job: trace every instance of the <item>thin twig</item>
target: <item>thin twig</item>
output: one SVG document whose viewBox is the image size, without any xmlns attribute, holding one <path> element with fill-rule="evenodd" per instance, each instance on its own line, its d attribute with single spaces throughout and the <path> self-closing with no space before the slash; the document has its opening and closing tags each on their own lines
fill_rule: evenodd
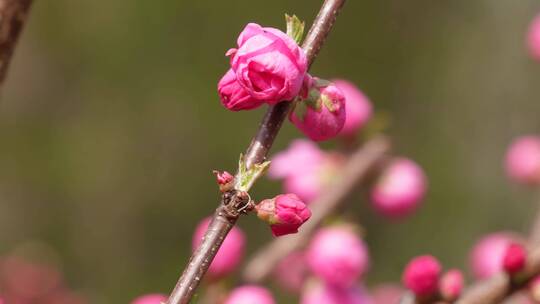
<svg viewBox="0 0 540 304">
<path fill-rule="evenodd" d="M 344 170 L 340 176 L 336 178 L 337 182 L 317 200 L 311 204 L 312 216 L 308 222 L 303 225 L 299 233 L 285 237 L 281 237 L 276 239 L 256 253 L 252 259 L 248 262 L 243 274 L 244 280 L 251 282 L 259 282 L 263 280 L 271 274 L 278 262 L 292 252 L 306 245 L 315 230 L 327 216 L 333 212 L 344 202 L 346 197 L 358 184 L 366 179 L 372 169 L 383 160 L 390 149 L 390 141 L 381 135 L 370 140 L 362 147 L 353 153 L 345 165 Z"/>
<path fill-rule="evenodd" d="M 224 195 L 203 238 L 201 245 L 196 249 L 182 275 L 178 281 L 166 304 L 188 304 L 225 238 L 236 222 L 240 214 L 239 209 L 245 207 L 246 200 L 241 192 L 234 190 Z M 245 154 L 244 160 L 248 168 L 265 160 L 276 136 L 291 107 L 291 102 L 283 102 L 269 108 L 262 121 L 257 132 Z M 332 27 L 341 8 L 346 0 L 325 0 L 302 46 L 310 65 L 312 64 Z"/>
<path fill-rule="evenodd" d="M 0 0 L 0 86 L 4 82 L 11 59 L 17 42 L 28 15 L 32 0 Z"/>
</svg>

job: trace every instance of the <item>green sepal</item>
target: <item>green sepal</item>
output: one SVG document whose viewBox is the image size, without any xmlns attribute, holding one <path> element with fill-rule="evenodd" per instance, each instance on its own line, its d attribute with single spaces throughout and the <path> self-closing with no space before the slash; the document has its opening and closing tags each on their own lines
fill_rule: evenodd
<svg viewBox="0 0 540 304">
<path fill-rule="evenodd" d="M 235 189 L 241 191 L 249 191 L 251 187 L 252 187 L 256 180 L 264 174 L 268 168 L 271 162 L 270 161 L 266 161 L 262 163 L 252 165 L 252 167 L 248 169 L 246 166 L 243 154 L 240 155 L 238 173 L 235 182 Z"/>
<path fill-rule="evenodd" d="M 305 22 L 301 21 L 296 15 L 292 15 L 292 16 L 285 14 L 286 23 L 287 27 L 287 35 L 293 39 L 297 44 L 300 44 L 302 40 L 305 26 Z"/>
<path fill-rule="evenodd" d="M 324 105 L 329 111 L 333 113 L 337 111 L 339 109 L 336 106 L 329 97 L 330 96 L 324 95 L 326 94 L 321 94 L 321 98 L 320 99 Z"/>
</svg>

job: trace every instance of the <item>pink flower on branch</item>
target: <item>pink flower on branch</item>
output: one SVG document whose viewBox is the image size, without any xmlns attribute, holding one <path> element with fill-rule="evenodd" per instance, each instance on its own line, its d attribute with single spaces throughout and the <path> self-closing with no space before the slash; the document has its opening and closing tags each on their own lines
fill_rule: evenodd
<svg viewBox="0 0 540 304">
<path fill-rule="evenodd" d="M 343 288 L 352 286 L 362 275 L 366 273 L 369 267 L 369 256 L 367 247 L 363 241 L 354 230 L 354 227 L 347 225 L 339 225 L 320 229 L 314 236 L 307 250 L 307 254 L 306 258 L 312 272 L 318 277 L 329 284 Z"/>
<path fill-rule="evenodd" d="M 288 234 L 297 233 L 300 226 L 311 217 L 311 212 L 303 202 L 294 194 L 282 194 L 270 199 L 263 200 L 255 207 L 259 218 L 269 223 L 274 236 L 280 236 Z"/>
<path fill-rule="evenodd" d="M 327 81 L 319 79 L 315 77 L 312 81 L 308 81 L 308 91 L 307 98 L 298 100 L 293 111 L 290 114 L 289 118 L 293 124 L 312 140 L 321 141 L 333 138 L 340 132 L 344 125 L 346 116 L 345 97 L 339 88 Z"/>
<path fill-rule="evenodd" d="M 409 215 L 417 209 L 423 198 L 427 189 L 427 181 L 424 173 L 420 166 L 411 160 L 404 158 L 395 158 L 383 172 L 376 182 L 371 193 L 371 199 L 374 206 L 380 213 L 392 218 L 399 218 Z"/>
<path fill-rule="evenodd" d="M 243 258 L 245 245 L 245 237 L 243 232 L 237 227 L 233 227 L 225 239 L 222 245 L 211 264 L 207 274 L 210 279 L 217 280 L 226 276 L 235 270 Z M 194 234 L 192 243 L 194 251 L 201 243 L 203 235 L 207 229 L 210 222 L 210 218 L 205 218 L 198 225 Z"/>
<path fill-rule="evenodd" d="M 438 260 L 432 256 L 427 255 L 417 257 L 410 261 L 406 267 L 402 278 L 403 284 L 417 296 L 424 297 L 430 296 L 436 294 L 438 290 L 439 278 L 441 271 L 441 266 Z"/>
<path fill-rule="evenodd" d="M 237 40 L 238 48 L 231 49 L 225 54 L 231 58 L 231 68 L 218 84 L 218 89 L 223 105 L 232 110 L 243 110 L 256 108 L 263 103 L 272 105 L 285 100 L 292 100 L 299 94 L 307 69 L 307 59 L 303 51 L 291 37 L 277 29 L 268 27 L 264 28 L 257 24 L 251 22 L 244 29 Z"/>
</svg>

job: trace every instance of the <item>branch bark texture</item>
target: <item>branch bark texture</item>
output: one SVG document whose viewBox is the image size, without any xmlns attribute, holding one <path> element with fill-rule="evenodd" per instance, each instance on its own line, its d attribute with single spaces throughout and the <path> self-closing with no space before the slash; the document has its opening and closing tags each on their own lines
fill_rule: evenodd
<svg viewBox="0 0 540 304">
<path fill-rule="evenodd" d="M 188 264 L 168 299 L 167 304 L 185 304 L 189 303 L 207 270 L 228 233 L 235 224 L 243 210 L 250 201 L 245 192 L 234 190 L 223 195 L 221 202 L 216 210 L 200 245 L 192 255 Z M 244 160 L 248 168 L 261 163 L 265 160 L 277 134 L 291 107 L 291 102 L 283 102 L 269 108 L 262 121 L 257 132 L 245 154 Z M 309 65 L 313 63 L 327 36 L 330 31 L 341 8 L 346 0 L 325 0 L 313 24 L 304 41 L 302 47 L 307 57 Z"/>
</svg>

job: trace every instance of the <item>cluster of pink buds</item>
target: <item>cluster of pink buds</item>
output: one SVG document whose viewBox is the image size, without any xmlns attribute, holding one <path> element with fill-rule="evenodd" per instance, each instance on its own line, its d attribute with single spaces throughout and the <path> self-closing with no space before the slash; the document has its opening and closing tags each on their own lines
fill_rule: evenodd
<svg viewBox="0 0 540 304">
<path fill-rule="evenodd" d="M 447 301 L 453 301 L 459 297 L 463 288 L 463 276 L 460 270 L 452 269 L 442 275 L 442 268 L 439 261 L 434 257 L 430 255 L 419 256 L 411 260 L 406 267 L 403 276 L 403 283 L 408 289 L 412 291 L 417 298 L 422 299 L 435 299 L 439 297 Z"/>
<path fill-rule="evenodd" d="M 503 271 L 503 262 L 508 247 L 512 244 L 519 244 L 523 243 L 523 239 L 518 234 L 510 232 L 496 232 L 488 235 L 480 239 L 473 248 L 470 255 L 470 266 L 476 279 L 486 279 L 502 271 Z"/>
<path fill-rule="evenodd" d="M 349 82 L 338 80 L 334 83 L 307 74 L 307 60 L 303 51 L 297 43 L 301 37 L 291 37 L 277 29 L 251 23 L 246 26 L 237 39 L 237 48 L 230 49 L 225 54 L 230 57 L 230 68 L 218 83 L 218 91 L 222 104 L 231 111 L 249 110 L 257 108 L 264 104 L 272 105 L 282 102 L 294 102 L 294 108 L 289 117 L 290 121 L 309 138 L 316 141 L 321 141 L 333 138 L 339 134 L 349 137 L 365 124 L 371 115 L 371 104 L 362 92 Z"/>
</svg>

